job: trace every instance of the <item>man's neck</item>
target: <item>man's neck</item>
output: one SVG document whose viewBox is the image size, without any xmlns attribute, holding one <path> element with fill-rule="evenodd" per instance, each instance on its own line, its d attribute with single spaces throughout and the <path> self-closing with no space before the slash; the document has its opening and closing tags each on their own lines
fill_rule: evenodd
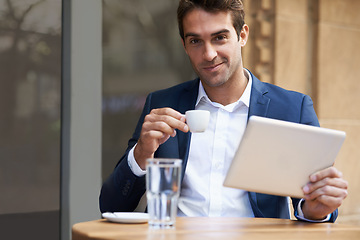
<svg viewBox="0 0 360 240">
<path fill-rule="evenodd" d="M 241 74 L 237 79 L 231 80 L 229 79 L 226 83 L 219 86 L 213 87 L 204 85 L 204 89 L 207 95 L 211 101 L 219 103 L 225 106 L 235 102 L 239 100 L 245 90 L 246 87 L 248 82 L 248 77 L 244 74 L 246 74 L 244 69 Z"/>
</svg>

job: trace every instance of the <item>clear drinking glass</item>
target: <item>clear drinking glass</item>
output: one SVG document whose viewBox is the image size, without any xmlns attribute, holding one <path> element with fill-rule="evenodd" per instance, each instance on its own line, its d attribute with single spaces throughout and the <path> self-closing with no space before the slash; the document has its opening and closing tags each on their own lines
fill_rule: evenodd
<svg viewBox="0 0 360 240">
<path fill-rule="evenodd" d="M 146 167 L 147 171 L 146 176 L 147 202 L 147 207 L 149 215 L 149 226 L 153 228 L 172 228 L 175 224 L 177 213 L 177 205 L 180 192 L 180 181 L 182 164 L 182 160 L 178 159 L 158 159 L 147 159 L 147 163 Z"/>
</svg>

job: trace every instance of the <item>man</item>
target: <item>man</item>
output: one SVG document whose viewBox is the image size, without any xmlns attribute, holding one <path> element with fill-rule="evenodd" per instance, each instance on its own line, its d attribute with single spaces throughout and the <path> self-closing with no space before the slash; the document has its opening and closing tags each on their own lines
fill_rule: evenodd
<svg viewBox="0 0 360 240">
<path fill-rule="evenodd" d="M 121 159 L 112 174 L 103 185 L 100 197 L 100 211 L 134 211 L 145 191 L 145 162 L 147 158 L 158 157 L 183 159 L 182 187 L 178 207 L 178 215 L 183 216 L 227 216 L 289 218 L 287 199 L 283 197 L 262 194 L 224 187 L 222 183 L 246 127 L 248 117 L 254 115 L 311 125 L 319 125 L 310 97 L 296 92 L 288 91 L 270 84 L 260 82 L 251 72 L 243 68 L 241 49 L 245 46 L 249 33 L 249 28 L 244 22 L 243 6 L 241 0 L 180 0 L 178 10 L 178 25 L 184 48 L 199 78 L 170 88 L 152 93 L 148 96 L 141 116 L 132 139 L 125 154 Z M 292 199 L 296 217 L 308 221 L 335 221 L 338 208 L 347 195 L 347 182 L 342 179 L 342 175 L 334 166 L 309 176 L 309 183 L 303 188 L 305 199 Z M 211 114 L 209 126 L 205 133 L 190 133 L 183 114 L 189 109 L 207 109 Z"/>
</svg>

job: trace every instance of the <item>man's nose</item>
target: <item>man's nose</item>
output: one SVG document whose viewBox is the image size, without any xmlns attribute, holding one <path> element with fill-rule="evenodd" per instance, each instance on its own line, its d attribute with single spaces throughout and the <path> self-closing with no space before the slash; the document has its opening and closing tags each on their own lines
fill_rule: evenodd
<svg viewBox="0 0 360 240">
<path fill-rule="evenodd" d="M 212 44 L 208 43 L 209 44 L 205 44 L 204 52 L 203 54 L 204 60 L 209 61 L 215 60 L 213 59 L 217 56 L 217 52 L 216 50 Z"/>
</svg>

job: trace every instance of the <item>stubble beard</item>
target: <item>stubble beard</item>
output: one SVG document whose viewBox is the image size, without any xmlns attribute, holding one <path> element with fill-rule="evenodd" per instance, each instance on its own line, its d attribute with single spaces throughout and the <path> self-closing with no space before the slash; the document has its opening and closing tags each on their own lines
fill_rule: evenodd
<svg viewBox="0 0 360 240">
<path fill-rule="evenodd" d="M 222 62 L 223 66 L 221 66 L 222 68 L 226 67 L 226 69 L 220 69 L 223 71 L 206 74 L 203 74 L 192 64 L 195 71 L 197 75 L 200 79 L 202 81 L 203 85 L 214 88 L 217 87 L 224 85 L 229 79 L 231 74 L 230 73 L 227 59 L 223 59 Z M 204 67 L 200 65 L 200 69 Z M 210 65 L 212 64 L 207 64 Z"/>
</svg>

